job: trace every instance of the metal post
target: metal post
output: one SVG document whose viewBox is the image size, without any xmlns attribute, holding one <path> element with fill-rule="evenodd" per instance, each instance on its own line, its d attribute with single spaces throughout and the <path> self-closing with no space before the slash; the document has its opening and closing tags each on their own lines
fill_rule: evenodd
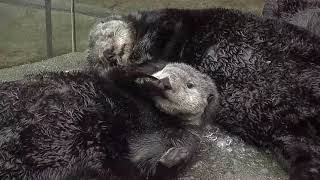
<svg viewBox="0 0 320 180">
<path fill-rule="evenodd" d="M 53 56 L 52 43 L 52 29 L 51 12 L 51 0 L 45 0 L 45 13 L 46 29 L 46 41 L 47 57 L 49 58 Z"/>
<path fill-rule="evenodd" d="M 74 0 L 71 0 L 71 16 L 72 32 L 72 52 L 76 52 L 76 37 L 75 22 L 75 4 Z"/>
</svg>

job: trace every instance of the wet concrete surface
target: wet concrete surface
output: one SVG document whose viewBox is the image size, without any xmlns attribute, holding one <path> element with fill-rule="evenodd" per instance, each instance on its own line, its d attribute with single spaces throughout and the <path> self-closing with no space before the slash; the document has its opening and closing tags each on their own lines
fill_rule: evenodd
<svg viewBox="0 0 320 180">
<path fill-rule="evenodd" d="M 200 153 L 195 158 L 196 160 L 186 169 L 185 173 L 181 174 L 179 180 L 259 180 L 287 180 L 288 178 L 287 174 L 274 159 L 270 153 L 257 150 L 256 148 L 245 143 L 239 138 L 231 135 L 214 126 L 207 126 L 201 138 L 202 140 Z M 80 70 L 86 67 L 86 52 L 80 53 L 72 53 L 35 63 L 18 66 L 12 68 L 0 70 L 0 80 L 5 81 L 9 81 L 22 78 L 24 75 L 37 73 L 45 71 L 65 71 Z"/>
<path fill-rule="evenodd" d="M 25 75 L 30 74 L 35 74 L 48 71 L 67 71 L 78 70 L 83 69 L 86 65 L 87 67 L 86 60 L 86 52 L 78 52 L 76 53 L 71 53 L 59 56 L 46 60 L 45 60 L 30 64 L 26 64 L 18 66 L 15 66 L 11 68 L 0 69 L 0 81 L 10 81 L 20 79 Z"/>
<path fill-rule="evenodd" d="M 271 154 L 266 152 L 260 151 L 256 148 L 245 143 L 240 138 L 231 135 L 217 127 L 212 126 L 208 126 L 202 136 L 201 150 L 195 161 L 190 168 L 187 169 L 185 174 L 181 176 L 181 180 L 187 179 L 200 180 L 287 180 L 288 178 L 287 174 L 273 158 Z"/>
</svg>

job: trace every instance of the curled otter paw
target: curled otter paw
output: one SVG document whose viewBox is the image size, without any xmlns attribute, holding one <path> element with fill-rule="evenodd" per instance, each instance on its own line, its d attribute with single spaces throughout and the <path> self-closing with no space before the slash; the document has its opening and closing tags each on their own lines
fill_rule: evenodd
<svg viewBox="0 0 320 180">
<path fill-rule="evenodd" d="M 189 155 L 190 154 L 188 149 L 184 147 L 173 147 L 171 148 L 163 154 L 159 161 L 163 166 L 170 168 L 176 165 L 182 163 L 180 162 L 186 161 Z"/>
</svg>

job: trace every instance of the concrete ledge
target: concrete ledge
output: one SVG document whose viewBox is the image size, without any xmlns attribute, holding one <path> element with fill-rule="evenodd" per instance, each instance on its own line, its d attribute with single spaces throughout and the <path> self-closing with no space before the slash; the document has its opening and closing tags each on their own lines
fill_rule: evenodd
<svg viewBox="0 0 320 180">
<path fill-rule="evenodd" d="M 86 52 L 77 52 L 75 53 L 71 53 L 59 56 L 49 59 L 34 63 L 30 64 L 26 64 L 19 66 L 11 67 L 13 68 L 0 69 L 0 81 L 10 81 L 20 79 L 25 75 L 30 74 L 35 74 L 46 71 L 63 71 L 78 70 L 83 69 L 86 65 Z"/>
</svg>

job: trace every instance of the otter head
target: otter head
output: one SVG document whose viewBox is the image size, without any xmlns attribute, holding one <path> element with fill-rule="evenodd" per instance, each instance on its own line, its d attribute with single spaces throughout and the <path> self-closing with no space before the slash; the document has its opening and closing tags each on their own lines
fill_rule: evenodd
<svg viewBox="0 0 320 180">
<path fill-rule="evenodd" d="M 188 65 L 180 63 L 173 63 L 165 66 L 162 70 L 157 72 L 152 75 L 153 76 L 161 81 L 161 87 L 164 91 L 162 96 L 155 96 L 154 99 L 156 106 L 162 111 L 169 114 L 179 117 L 179 119 L 184 121 L 185 124 L 197 125 L 201 125 L 203 122 L 203 116 L 214 113 L 217 108 L 218 104 L 218 94 L 217 89 L 214 82 L 206 75 L 200 72 Z"/>
<path fill-rule="evenodd" d="M 89 35 L 89 53 L 87 58 L 91 67 L 98 68 L 108 69 L 110 67 L 118 65 L 125 65 L 129 64 L 129 57 L 132 51 L 134 38 L 134 33 L 132 30 L 131 24 L 125 21 L 123 17 L 119 16 L 111 16 L 102 20 L 94 26 Z"/>
</svg>

